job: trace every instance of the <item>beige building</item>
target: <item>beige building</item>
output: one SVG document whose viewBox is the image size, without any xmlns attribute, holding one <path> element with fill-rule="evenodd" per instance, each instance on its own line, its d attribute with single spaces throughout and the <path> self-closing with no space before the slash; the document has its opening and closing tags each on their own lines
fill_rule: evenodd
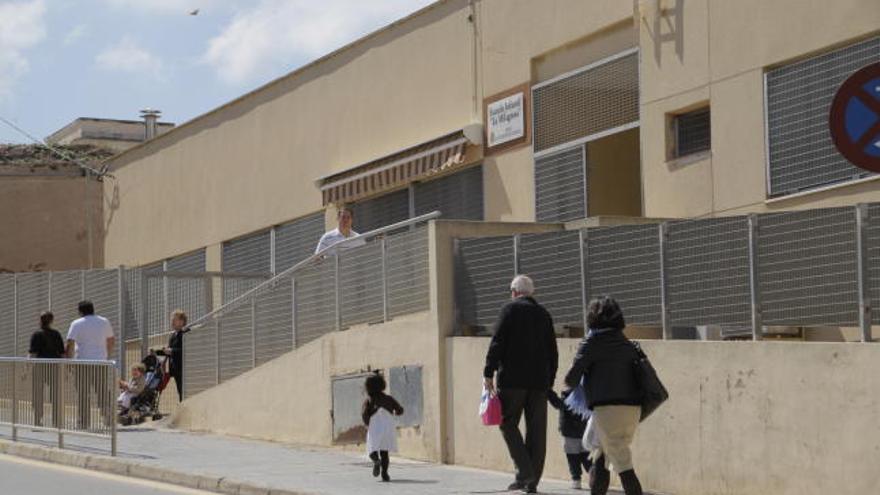
<svg viewBox="0 0 880 495">
<path fill-rule="evenodd" d="M 100 118 L 80 117 L 48 136 L 46 142 L 53 145 L 86 144 L 121 152 L 140 144 L 146 140 L 145 121 L 125 120 Z M 162 122 L 156 122 L 156 133 L 161 134 L 169 131 L 174 127 L 174 123 Z"/>
<path fill-rule="evenodd" d="M 114 179 L 103 192 L 115 205 L 107 210 L 106 266 L 149 263 L 207 247 L 208 264 L 219 270 L 225 242 L 229 259 L 237 251 L 231 241 L 250 234 L 249 247 L 269 251 L 272 226 L 303 233 L 310 241 L 321 231 L 320 215 L 333 202 L 355 203 L 360 231 L 439 207 L 446 217 L 504 221 L 566 221 L 591 216 L 695 217 L 848 204 L 878 199 L 875 176 L 849 164 L 836 152 L 823 124 L 836 85 L 856 69 L 878 59 L 880 15 L 869 0 L 853 0 L 805 9 L 797 1 L 751 2 L 647 0 L 638 2 L 604 1 L 447 0 L 434 4 L 112 159 Z M 491 125 L 490 104 L 511 95 L 513 124 L 504 129 Z M 804 95 L 813 112 L 803 113 L 791 92 L 798 87 L 813 88 Z M 249 268 L 270 270 L 278 260 L 266 259 Z M 810 131 L 793 142 L 791 128 L 809 127 Z M 506 132 L 499 143 L 489 142 L 489 132 Z M 290 244 L 277 246 L 278 250 L 304 248 Z"/>
<path fill-rule="evenodd" d="M 223 311 L 190 337 L 192 391 L 174 420 L 184 428 L 330 446 L 338 439 L 335 382 L 377 369 L 418 368 L 423 389 L 421 423 L 401 429 L 401 450 L 405 456 L 507 470 L 499 436 L 476 422 L 477 376 L 486 341 L 456 336 L 456 246 L 460 239 L 509 236 L 507 259 L 517 259 L 515 235 L 545 232 L 584 242 L 562 226 L 649 222 L 651 218 L 688 218 L 847 205 L 880 200 L 877 177 L 845 161 L 828 138 L 828 111 L 838 85 L 862 67 L 880 61 L 880 13 L 873 0 L 825 2 L 774 1 L 442 0 L 108 161 L 115 178 L 105 184 L 106 267 L 195 259 L 209 271 L 278 273 L 311 254 L 320 233 L 332 226 L 336 203 L 353 204 L 356 230 L 365 231 L 439 209 L 446 220 L 482 220 L 486 222 L 435 222 L 412 237 L 428 246 L 420 250 L 419 303 L 400 315 L 375 317 L 339 305 L 339 268 L 334 304 L 331 265 L 310 265 L 298 280 L 278 280 Z M 877 350 L 870 344 L 790 344 L 771 342 L 656 342 L 647 344 L 675 399 L 640 432 L 637 457 L 647 487 L 667 493 L 698 494 L 863 492 L 878 479 L 860 460 L 874 454 L 879 432 L 863 411 L 876 409 L 877 385 L 851 377 L 872 375 Z M 548 475 L 564 476 L 565 465 L 558 448 L 549 458 Z M 346 287 L 366 301 L 377 298 L 362 279 Z M 503 302 L 507 274 L 497 277 L 499 304 L 485 304 L 487 314 Z M 570 360 L 577 341 L 560 339 L 564 362 Z M 833 476 L 824 476 L 826 459 L 834 459 Z M 736 275 L 755 281 L 748 265 Z M 764 441 L 742 442 L 743 435 L 762 437 Z M 657 243 L 657 230 L 644 229 Z"/>
</svg>

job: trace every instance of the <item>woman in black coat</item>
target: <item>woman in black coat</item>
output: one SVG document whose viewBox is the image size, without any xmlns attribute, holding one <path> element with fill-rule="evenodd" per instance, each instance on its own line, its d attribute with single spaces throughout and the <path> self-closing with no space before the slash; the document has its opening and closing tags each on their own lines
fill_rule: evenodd
<svg viewBox="0 0 880 495">
<path fill-rule="evenodd" d="M 626 495 L 642 495 L 642 488 L 633 468 L 630 446 L 640 419 L 642 394 L 637 381 L 634 364 L 638 356 L 636 349 L 623 333 L 625 321 L 618 303 L 611 297 L 600 297 L 590 302 L 587 319 L 589 332 L 580 345 L 571 368 L 564 379 L 568 387 L 577 387 L 583 376 L 586 396 L 601 447 L 599 455 L 590 472 L 590 490 L 592 495 L 605 495 L 611 478 L 606 465 L 606 458 L 619 475 Z"/>
</svg>

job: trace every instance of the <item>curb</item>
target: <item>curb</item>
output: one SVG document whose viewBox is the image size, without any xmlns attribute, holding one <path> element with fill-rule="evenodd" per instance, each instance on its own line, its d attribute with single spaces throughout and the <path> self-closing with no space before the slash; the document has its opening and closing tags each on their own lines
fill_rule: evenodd
<svg viewBox="0 0 880 495">
<path fill-rule="evenodd" d="M 29 459 L 129 477 L 161 482 L 193 489 L 197 489 L 230 495 L 317 495 L 310 492 L 294 491 L 266 486 L 220 477 L 192 474 L 103 455 L 90 454 L 4 440 L 0 440 L 0 453 Z"/>
</svg>

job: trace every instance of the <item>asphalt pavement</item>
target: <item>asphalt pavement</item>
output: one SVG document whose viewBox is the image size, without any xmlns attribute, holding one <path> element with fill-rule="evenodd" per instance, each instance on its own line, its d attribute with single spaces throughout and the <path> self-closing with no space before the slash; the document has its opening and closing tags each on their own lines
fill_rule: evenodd
<svg viewBox="0 0 880 495">
<path fill-rule="evenodd" d="M 210 495 L 209 492 L 180 487 L 152 481 L 119 476 L 83 469 L 36 461 L 0 454 L 0 494 L 7 495 L 179 495 Z"/>
</svg>

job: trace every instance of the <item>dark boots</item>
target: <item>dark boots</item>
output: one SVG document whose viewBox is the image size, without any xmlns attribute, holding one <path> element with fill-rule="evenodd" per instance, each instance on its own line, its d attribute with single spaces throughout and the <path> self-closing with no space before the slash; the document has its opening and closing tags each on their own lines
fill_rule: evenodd
<svg viewBox="0 0 880 495">
<path fill-rule="evenodd" d="M 626 495 L 644 495 L 638 478 L 635 473 L 631 468 L 630 470 L 622 472 L 619 475 L 624 491 Z"/>
<path fill-rule="evenodd" d="M 589 473 L 589 486 L 591 495 L 606 495 L 607 493 L 610 481 L 610 473 L 605 464 L 605 459 L 602 455 L 592 466 Z M 619 474 L 622 486 L 626 495 L 643 495 L 642 487 L 634 470 L 630 469 Z"/>
<path fill-rule="evenodd" d="M 605 464 L 605 457 L 601 456 L 593 464 L 589 472 L 589 486 L 591 495 L 606 495 L 607 493 L 610 481 L 610 473 Z"/>
</svg>

